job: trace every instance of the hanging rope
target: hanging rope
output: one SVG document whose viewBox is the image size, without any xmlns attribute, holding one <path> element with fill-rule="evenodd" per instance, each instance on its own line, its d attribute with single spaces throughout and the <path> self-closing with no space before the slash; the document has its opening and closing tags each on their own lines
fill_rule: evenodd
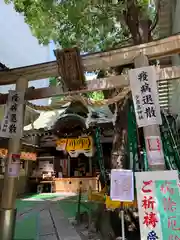
<svg viewBox="0 0 180 240">
<path fill-rule="evenodd" d="M 119 102 L 126 102 L 126 101 L 129 97 L 130 91 L 129 87 L 125 87 L 123 90 L 114 97 L 108 99 L 100 100 L 96 100 L 96 101 L 83 96 L 77 95 L 73 96 L 69 96 L 62 100 L 58 100 L 55 105 L 44 106 L 38 105 L 32 104 L 34 103 L 27 102 L 27 105 L 35 110 L 44 111 L 52 111 L 60 108 L 67 103 L 75 101 L 78 101 L 82 103 L 83 105 L 88 106 L 94 107 L 95 106 L 99 106 L 110 105 Z M 121 107 L 123 107 L 124 104 L 123 103 Z"/>
</svg>

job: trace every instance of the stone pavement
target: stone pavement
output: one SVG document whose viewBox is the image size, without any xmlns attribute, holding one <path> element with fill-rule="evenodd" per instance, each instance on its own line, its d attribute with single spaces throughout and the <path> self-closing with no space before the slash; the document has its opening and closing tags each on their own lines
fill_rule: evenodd
<svg viewBox="0 0 180 240">
<path fill-rule="evenodd" d="M 18 211 L 17 216 L 15 240 L 81 240 L 81 238 L 75 229 L 64 215 L 63 211 L 60 209 L 59 205 L 58 200 L 62 199 L 61 197 L 57 197 L 57 202 L 55 198 L 47 200 L 37 201 L 34 206 L 26 207 L 23 209 Z"/>
</svg>

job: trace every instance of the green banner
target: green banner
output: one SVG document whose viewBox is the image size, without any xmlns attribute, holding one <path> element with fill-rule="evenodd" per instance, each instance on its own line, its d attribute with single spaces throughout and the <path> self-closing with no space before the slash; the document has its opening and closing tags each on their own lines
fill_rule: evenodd
<svg viewBox="0 0 180 240">
<path fill-rule="evenodd" d="M 180 240 L 180 198 L 178 185 L 176 180 L 157 180 L 155 182 L 156 196 L 158 205 L 158 209 L 162 231 L 162 234 L 163 240 Z"/>
</svg>

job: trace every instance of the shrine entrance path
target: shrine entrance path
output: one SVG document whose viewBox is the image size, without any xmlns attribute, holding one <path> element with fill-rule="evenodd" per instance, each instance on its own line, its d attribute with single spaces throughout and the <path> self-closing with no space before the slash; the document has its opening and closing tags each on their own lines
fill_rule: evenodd
<svg viewBox="0 0 180 240">
<path fill-rule="evenodd" d="M 66 193 L 55 193 L 51 194 L 38 194 L 26 197 L 22 199 L 18 199 L 16 202 L 17 211 L 16 222 L 15 232 L 15 236 L 14 240 L 59 240 L 58 231 L 55 226 L 54 221 L 52 216 L 52 212 L 57 213 L 57 216 L 54 218 L 60 217 L 60 219 L 64 219 L 61 225 L 66 224 L 69 232 L 76 231 L 71 229 L 71 227 L 67 220 L 62 217 L 62 212 L 63 210 L 60 203 L 62 199 L 62 201 L 66 201 L 66 198 L 73 197 L 72 194 Z M 77 209 L 74 205 L 72 212 L 75 212 L 74 208 Z M 75 239 L 79 240 L 78 235 Z M 63 215 L 67 215 L 64 212 Z M 63 228 L 67 228 L 64 225 Z M 61 229 L 60 232 L 64 232 Z M 73 235 L 77 233 L 74 232 Z M 60 227 L 62 226 L 57 226 Z"/>
</svg>

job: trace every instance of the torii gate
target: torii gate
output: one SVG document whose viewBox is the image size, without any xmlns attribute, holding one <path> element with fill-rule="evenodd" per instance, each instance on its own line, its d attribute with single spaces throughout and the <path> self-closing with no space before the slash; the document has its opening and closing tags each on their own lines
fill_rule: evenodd
<svg viewBox="0 0 180 240">
<path fill-rule="evenodd" d="M 93 71 L 97 69 L 106 69 L 109 67 L 122 66 L 128 64 L 133 63 L 135 57 L 142 53 L 150 59 L 148 60 L 159 59 L 177 54 L 180 52 L 180 35 L 176 35 L 170 37 L 139 45 L 128 47 L 121 48 L 116 50 L 92 54 L 82 55 L 82 62 L 84 67 L 84 71 Z M 58 69 L 58 65 L 56 61 L 51 61 L 53 62 L 49 62 L 30 66 L 0 71 L 0 85 L 15 84 L 19 78 L 24 78 L 23 82 L 28 81 L 38 80 L 51 77 L 59 77 Z M 128 76 L 126 75 L 122 75 L 118 76 L 112 76 L 107 78 L 99 79 L 88 81 L 86 89 L 78 91 L 80 93 L 111 89 L 119 87 L 123 87 L 129 85 Z M 50 87 L 46 88 L 43 88 L 31 90 L 32 89 L 26 90 L 25 100 L 32 100 L 36 99 L 47 98 L 58 95 L 70 95 L 77 94 L 77 92 L 63 92 L 61 87 Z M 159 71 L 159 80 L 167 79 L 172 80 L 176 79 L 180 77 L 180 67 L 168 67 L 157 70 Z M 0 95 L 0 105 L 5 104 L 7 99 L 8 94 Z"/>
<path fill-rule="evenodd" d="M 0 85 L 11 84 L 16 84 L 16 91 L 25 91 L 25 100 L 31 100 L 51 97 L 58 95 L 71 95 L 79 93 L 96 91 L 123 87 L 129 85 L 128 77 L 127 75 L 113 76 L 103 79 L 99 79 L 88 81 L 86 89 L 79 90 L 77 91 L 63 92 L 61 87 L 53 87 L 37 89 L 28 89 L 28 81 L 38 80 L 54 76 L 58 77 L 58 66 L 56 61 L 46 63 L 3 71 L 0 72 Z M 148 43 L 135 46 L 127 47 L 100 53 L 90 54 L 82 56 L 82 61 L 85 71 L 92 71 L 98 69 L 107 69 L 105 68 L 129 64 L 134 62 L 136 67 L 148 66 L 148 60 L 158 59 L 180 53 L 180 35 L 176 36 L 172 36 L 164 39 L 158 40 Z M 9 177 L 5 173 L 3 193 L 2 196 L 0 223 L 0 240 L 9 240 L 13 238 L 13 229 L 15 217 L 16 182 L 16 178 Z M 159 69 L 159 80 L 167 79 L 170 80 L 180 78 L 180 67 L 171 67 L 167 68 Z M 10 139 L 9 149 L 9 153 L 18 153 L 20 146 L 20 139 Z M 145 136 L 147 133 L 153 136 L 160 135 L 159 128 L 157 124 L 144 129 Z M 0 94 L 0 105 L 5 104 L 8 96 L 8 94 Z M 8 157 L 8 163 L 12 160 Z M 164 170 L 164 165 L 160 167 Z M 21 117 L 23 118 L 23 113 Z"/>
</svg>

